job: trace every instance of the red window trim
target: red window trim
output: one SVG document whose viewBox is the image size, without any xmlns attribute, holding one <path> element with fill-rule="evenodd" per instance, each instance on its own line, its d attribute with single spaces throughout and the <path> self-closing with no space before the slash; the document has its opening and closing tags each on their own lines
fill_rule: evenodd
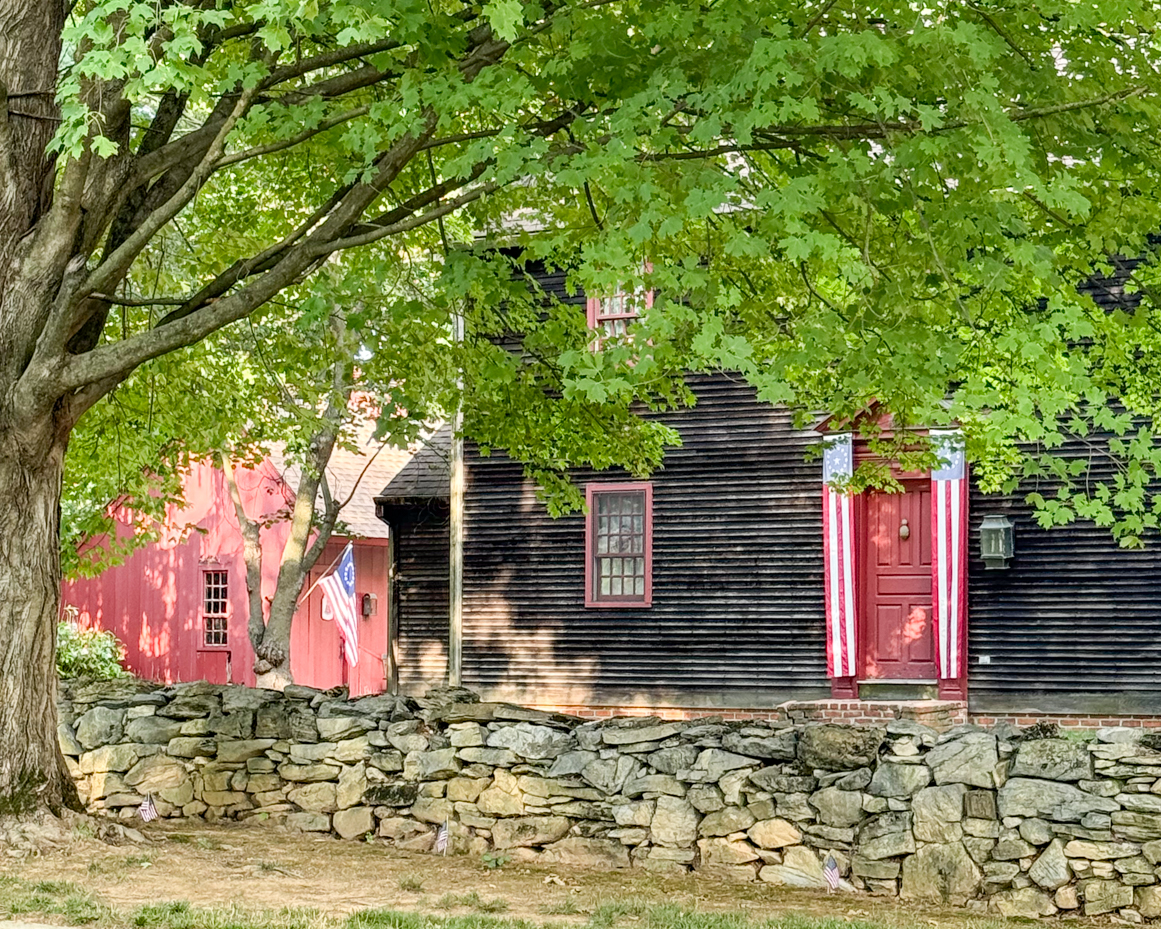
<svg viewBox="0 0 1161 929">
<path fill-rule="evenodd" d="M 589 328 L 595 330 L 600 330 L 605 322 L 620 320 L 630 320 L 638 318 L 643 310 L 652 308 L 654 300 L 654 292 L 651 288 L 643 291 L 644 303 L 643 307 L 639 305 L 621 312 L 601 313 L 601 306 L 602 300 L 620 297 L 626 298 L 621 306 L 632 306 L 627 301 L 636 294 L 619 289 L 613 295 L 604 297 L 598 296 L 586 298 L 586 315 Z M 599 350 L 606 336 L 599 334 L 593 345 L 594 350 Z M 644 269 L 647 274 L 652 271 L 652 264 L 647 262 Z"/>
<path fill-rule="evenodd" d="M 585 570 L 584 575 L 586 608 L 633 608 L 652 607 L 653 529 L 653 486 L 651 482 L 617 482 L 601 483 L 587 483 L 585 490 L 587 512 L 585 518 Z M 644 597 L 596 598 L 594 594 L 595 562 L 593 521 L 595 514 L 595 497 L 602 493 L 621 493 L 626 492 L 644 492 Z"/>
<path fill-rule="evenodd" d="M 230 646 L 229 621 L 229 594 L 230 572 L 226 567 L 218 565 L 204 567 L 201 573 L 202 587 L 200 593 L 200 604 L 199 615 L 201 619 L 199 634 L 199 650 L 229 650 Z M 210 613 L 206 611 L 207 580 L 209 574 L 221 574 L 225 576 L 224 582 L 226 593 L 224 613 Z M 206 620 L 211 619 L 225 619 L 225 641 L 220 643 L 211 643 L 206 641 L 208 629 Z"/>
</svg>

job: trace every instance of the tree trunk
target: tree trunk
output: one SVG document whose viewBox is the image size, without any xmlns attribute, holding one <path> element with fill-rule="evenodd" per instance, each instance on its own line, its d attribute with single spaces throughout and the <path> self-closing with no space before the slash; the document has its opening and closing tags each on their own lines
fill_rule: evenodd
<svg viewBox="0 0 1161 929">
<path fill-rule="evenodd" d="M 49 420 L 27 430 L 0 429 L 0 815 L 27 814 L 46 807 L 58 815 L 64 807 L 80 809 L 76 789 L 68 773 L 57 740 L 55 647 L 60 595 L 59 532 L 61 481 L 67 436 Z"/>
</svg>

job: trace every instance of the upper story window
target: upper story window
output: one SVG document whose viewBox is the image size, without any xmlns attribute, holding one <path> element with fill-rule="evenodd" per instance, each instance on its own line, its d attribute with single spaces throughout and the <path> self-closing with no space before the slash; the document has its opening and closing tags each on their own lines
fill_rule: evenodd
<svg viewBox="0 0 1161 929">
<path fill-rule="evenodd" d="M 228 644 L 228 572 L 219 570 L 203 571 L 203 601 L 202 610 L 203 644 L 207 646 L 224 646 Z"/>
<path fill-rule="evenodd" d="M 586 607 L 650 606 L 652 593 L 652 485 L 648 483 L 589 484 L 586 488 L 588 511 L 586 527 Z"/>
<path fill-rule="evenodd" d="M 627 336 L 632 321 L 653 304 L 653 294 L 652 290 L 628 292 L 620 290 L 611 296 L 588 298 L 586 303 L 588 326 L 600 333 L 594 347 L 599 349 L 607 338 Z"/>
</svg>

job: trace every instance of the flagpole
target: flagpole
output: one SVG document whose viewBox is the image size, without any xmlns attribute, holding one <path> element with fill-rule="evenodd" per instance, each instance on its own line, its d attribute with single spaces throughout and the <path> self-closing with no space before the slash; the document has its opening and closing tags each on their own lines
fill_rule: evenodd
<svg viewBox="0 0 1161 929">
<path fill-rule="evenodd" d="M 324 578 L 329 575 L 337 563 L 341 560 L 343 556 L 353 545 L 353 541 L 349 541 L 344 548 L 328 567 L 304 593 L 296 604 L 296 609 L 302 605 L 313 591 Z"/>
</svg>

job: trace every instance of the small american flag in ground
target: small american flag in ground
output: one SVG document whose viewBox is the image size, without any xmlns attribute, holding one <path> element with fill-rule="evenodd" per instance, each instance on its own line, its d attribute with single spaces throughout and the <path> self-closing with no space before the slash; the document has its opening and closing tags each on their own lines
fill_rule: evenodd
<svg viewBox="0 0 1161 929">
<path fill-rule="evenodd" d="M 445 823 L 441 824 L 437 831 L 435 843 L 435 853 L 447 855 L 449 841 L 449 824 L 445 820 Z"/>
<path fill-rule="evenodd" d="M 145 800 L 140 805 L 137 811 L 139 816 L 143 822 L 151 822 L 158 819 L 158 813 L 151 794 L 146 796 Z"/>
<path fill-rule="evenodd" d="M 836 890 L 839 886 L 841 878 L 837 861 L 833 855 L 828 854 L 823 870 L 823 875 L 828 887 L 828 893 Z"/>
</svg>

